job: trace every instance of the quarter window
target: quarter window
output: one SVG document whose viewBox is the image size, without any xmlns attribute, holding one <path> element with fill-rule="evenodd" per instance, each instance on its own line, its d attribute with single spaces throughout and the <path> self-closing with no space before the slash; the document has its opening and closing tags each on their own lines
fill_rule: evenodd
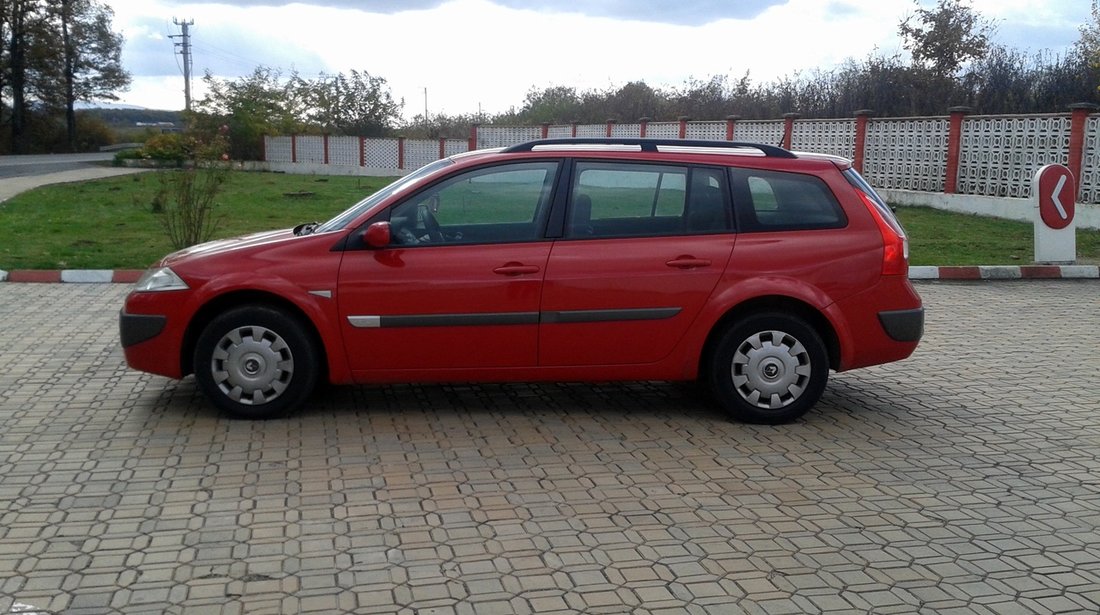
<svg viewBox="0 0 1100 615">
<path fill-rule="evenodd" d="M 745 231 L 811 230 L 816 229 L 839 228 L 846 226 L 847 220 L 833 193 L 821 179 L 807 175 L 749 169 L 731 169 L 730 173 L 734 191 L 734 203 L 739 229 Z"/>
</svg>

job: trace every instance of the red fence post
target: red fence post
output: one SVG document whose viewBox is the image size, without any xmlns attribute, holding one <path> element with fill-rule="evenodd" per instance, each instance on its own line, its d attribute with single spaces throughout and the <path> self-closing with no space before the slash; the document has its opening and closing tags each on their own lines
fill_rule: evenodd
<svg viewBox="0 0 1100 615">
<path fill-rule="evenodd" d="M 478 130 L 479 124 L 473 123 L 475 124 L 471 124 L 469 140 L 468 141 L 468 151 L 473 151 L 477 149 L 478 135 Z"/>
<path fill-rule="evenodd" d="M 734 141 L 735 129 L 736 122 L 742 117 L 739 115 L 726 115 L 726 141 Z"/>
<path fill-rule="evenodd" d="M 853 165 L 856 171 L 862 174 L 865 158 L 865 151 L 867 128 L 870 117 L 873 115 L 874 111 L 869 109 L 862 109 L 854 112 L 856 117 L 854 154 Z"/>
<path fill-rule="evenodd" d="M 945 184 L 944 193 L 953 194 L 957 192 L 958 174 L 961 147 L 962 127 L 964 117 L 974 111 L 971 107 L 960 106 L 949 108 L 950 118 L 949 124 L 948 147 L 945 175 Z"/>
<path fill-rule="evenodd" d="M 615 118 L 609 118 L 606 122 L 606 137 L 611 139 L 613 131 L 613 127 L 617 121 Z"/>
<path fill-rule="evenodd" d="M 791 112 L 783 114 L 784 124 L 784 131 L 781 148 L 791 149 L 793 140 L 793 135 L 794 121 L 801 117 L 800 113 L 794 112 Z"/>
<path fill-rule="evenodd" d="M 292 163 L 297 163 L 297 135 L 292 133 L 291 138 L 291 153 Z"/>
<path fill-rule="evenodd" d="M 577 122 L 575 121 L 571 123 L 571 137 L 576 138 L 577 134 Z"/>
<path fill-rule="evenodd" d="M 437 158 L 442 159 L 446 157 L 446 148 L 445 146 L 446 142 L 446 138 L 439 138 L 439 154 Z"/>
<path fill-rule="evenodd" d="M 329 163 L 329 135 L 324 133 L 323 138 L 323 164 L 328 165 Z"/>
<path fill-rule="evenodd" d="M 1076 182 L 1075 197 L 1079 196 L 1082 183 L 1081 175 L 1085 146 L 1085 135 L 1087 119 L 1090 114 L 1100 109 L 1098 105 L 1091 103 L 1076 103 L 1069 106 L 1071 113 L 1071 129 L 1068 160 L 1068 166 Z"/>
<path fill-rule="evenodd" d="M 403 137 L 397 137 L 398 143 L 398 169 L 401 170 L 405 168 L 405 142 L 406 138 L 402 136 Z"/>
<path fill-rule="evenodd" d="M 358 138 L 359 146 L 359 167 L 365 167 L 366 157 L 366 139 L 363 135 Z"/>
<path fill-rule="evenodd" d="M 541 130 L 540 134 L 542 139 L 547 139 L 549 134 L 549 128 L 551 124 L 548 122 L 544 122 L 540 124 Z"/>
<path fill-rule="evenodd" d="M 641 117 L 639 120 L 640 127 L 639 134 L 639 138 L 646 138 L 647 128 L 649 122 L 652 119 L 648 117 Z"/>
<path fill-rule="evenodd" d="M 687 123 L 692 119 L 688 116 L 679 116 L 679 139 L 686 139 L 687 129 Z"/>
</svg>

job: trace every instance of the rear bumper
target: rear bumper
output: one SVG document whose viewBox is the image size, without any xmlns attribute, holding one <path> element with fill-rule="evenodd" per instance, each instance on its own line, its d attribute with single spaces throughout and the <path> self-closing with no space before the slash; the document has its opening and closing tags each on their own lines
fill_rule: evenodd
<svg viewBox="0 0 1100 615">
<path fill-rule="evenodd" d="M 910 309 L 878 312 L 878 318 L 887 335 L 892 339 L 899 342 L 918 342 L 923 335 L 924 307 Z"/>
</svg>

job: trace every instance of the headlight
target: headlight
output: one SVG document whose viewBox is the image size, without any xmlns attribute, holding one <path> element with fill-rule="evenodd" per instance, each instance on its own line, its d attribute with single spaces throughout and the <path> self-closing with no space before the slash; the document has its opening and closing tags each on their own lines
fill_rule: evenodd
<svg viewBox="0 0 1100 615">
<path fill-rule="evenodd" d="M 185 290 L 189 288 L 187 284 L 176 274 L 169 267 L 161 267 L 147 270 L 141 277 L 136 284 L 134 290 L 144 292 L 150 292 L 180 290 Z"/>
</svg>

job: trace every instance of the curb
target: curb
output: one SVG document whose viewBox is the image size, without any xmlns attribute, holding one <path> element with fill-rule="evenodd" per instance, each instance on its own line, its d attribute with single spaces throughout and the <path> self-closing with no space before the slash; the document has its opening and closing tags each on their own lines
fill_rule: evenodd
<svg viewBox="0 0 1100 615">
<path fill-rule="evenodd" d="M 912 280 L 1009 280 L 1032 279 L 1100 279 L 1100 265 L 1026 265 L 1022 266 L 910 266 L 908 277 Z M 26 270 L 0 271 L 0 282 L 31 283 L 135 283 L 145 271 L 141 270 L 120 269 L 116 270 Z"/>
<path fill-rule="evenodd" d="M 912 280 L 1007 280 L 1030 279 L 1100 279 L 1100 266 L 1094 265 L 1026 265 L 1022 266 L 910 266 L 908 277 Z"/>
<path fill-rule="evenodd" d="M 31 283 L 135 283 L 145 271 L 139 270 L 119 269 L 121 270 L 18 270 L 8 271 L 0 270 L 0 282 Z"/>
</svg>

